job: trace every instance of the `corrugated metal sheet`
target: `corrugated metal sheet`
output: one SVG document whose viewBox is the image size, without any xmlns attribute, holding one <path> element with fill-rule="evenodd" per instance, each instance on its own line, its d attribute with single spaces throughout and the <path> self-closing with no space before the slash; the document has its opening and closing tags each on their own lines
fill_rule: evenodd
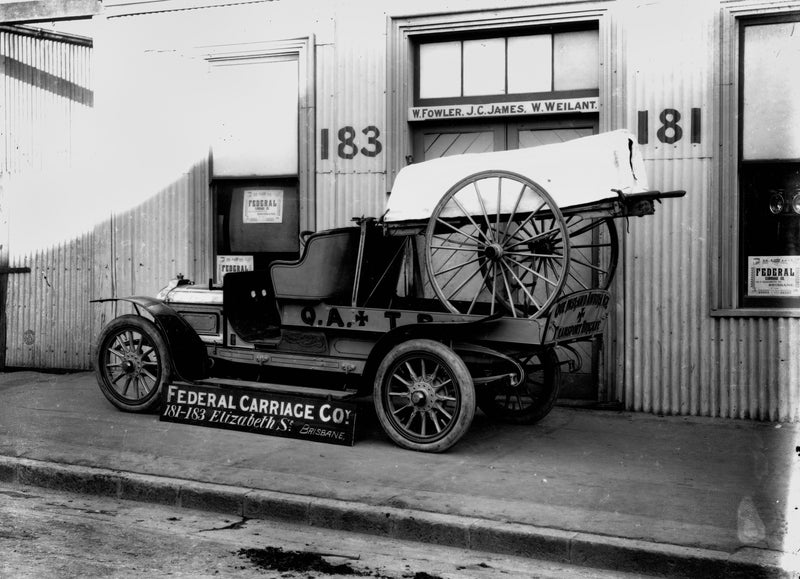
<svg viewBox="0 0 800 579">
<path fill-rule="evenodd" d="M 2 173 L 11 174 L 70 166 L 78 149 L 73 141 L 81 132 L 70 130 L 74 125 L 88 122 L 94 96 L 92 91 L 90 66 L 92 49 L 90 45 L 56 40 L 53 35 L 42 37 L 13 32 L 11 27 L 0 28 L 0 73 L 3 79 L 4 153 L 0 160 Z"/>
<path fill-rule="evenodd" d="M 2 87 L 3 152 L 0 156 L 0 170 L 4 189 L 6 218 L 15 232 L 8 237 L 8 266 L 29 267 L 32 272 L 8 275 L 5 305 L 6 337 L 6 366 L 88 368 L 88 348 L 93 336 L 88 300 L 93 282 L 92 260 L 93 236 L 88 230 L 31 250 L 35 237 L 47 234 L 43 220 L 23 223 L 24 217 L 13 210 L 28 198 L 31 204 L 42 198 L 24 186 L 44 174 L 56 174 L 84 161 L 94 98 L 91 75 L 91 42 L 62 39 L 52 34 L 36 35 L 4 26 L 0 31 L 0 80 Z M 57 187 L 50 193 L 59 197 L 70 193 Z M 38 207 L 41 213 L 47 213 L 48 207 Z M 70 214 L 63 214 L 60 219 L 69 220 Z"/>
<path fill-rule="evenodd" d="M 624 297 L 621 305 L 625 319 L 618 353 L 624 357 L 624 398 L 627 408 L 667 414 L 700 414 L 710 412 L 708 394 L 701 391 L 710 376 L 708 365 L 710 346 L 709 337 L 714 325 L 708 315 L 707 213 L 714 137 L 712 132 L 714 109 L 711 99 L 713 71 L 714 20 L 708 2 L 699 7 L 696 3 L 638 3 L 622 16 L 625 27 L 628 107 L 628 126 L 638 134 L 647 168 L 651 188 L 664 191 L 684 188 L 688 196 L 658 205 L 654 216 L 632 220 L 624 254 Z M 692 133 L 692 109 L 699 109 L 706 121 L 699 132 Z M 682 17 L 689 8 L 695 12 L 691 22 Z"/>
<path fill-rule="evenodd" d="M 335 38 L 335 45 L 319 47 L 317 54 L 318 77 L 318 130 L 327 129 L 328 159 L 318 161 L 317 216 L 318 229 L 348 225 L 355 216 L 380 216 L 383 212 L 389 185 L 385 178 L 386 116 L 386 53 L 385 16 L 382 10 L 366 10 L 364 3 L 337 3 Z M 345 139 L 351 137 L 352 145 L 345 143 L 340 153 L 340 130 Z M 324 175 L 333 175 L 332 180 Z"/>
<path fill-rule="evenodd" d="M 800 321 L 794 318 L 714 318 L 710 316 L 709 210 L 717 192 L 710 190 L 717 142 L 713 129 L 716 112 L 713 83 L 715 62 L 713 48 L 718 42 L 714 3 L 677 3 L 639 4 L 626 17 L 629 111 L 629 126 L 636 129 L 639 111 L 649 112 L 648 142 L 643 147 L 652 189 L 686 189 L 687 198 L 658 205 L 655 216 L 632 221 L 624 258 L 624 325 L 617 352 L 624 358 L 623 399 L 627 408 L 649 412 L 790 421 L 800 420 L 800 374 L 798 356 Z M 681 113 L 682 140 L 664 144 L 656 132 L 665 125 L 660 115 L 668 108 Z M 692 143 L 692 109 L 699 109 L 702 127 Z M 689 22 L 683 16 L 690 8 L 694 16 Z"/>
</svg>

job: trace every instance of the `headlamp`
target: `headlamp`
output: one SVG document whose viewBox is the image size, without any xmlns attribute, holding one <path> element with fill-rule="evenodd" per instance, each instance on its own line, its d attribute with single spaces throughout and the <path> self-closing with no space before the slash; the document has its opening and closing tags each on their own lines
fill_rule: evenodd
<svg viewBox="0 0 800 579">
<path fill-rule="evenodd" d="M 796 214 L 800 214 L 800 190 L 798 190 L 794 195 L 792 199 L 791 207 L 792 211 Z"/>
<path fill-rule="evenodd" d="M 785 201 L 782 193 L 778 192 L 774 192 L 770 197 L 769 204 L 769 208 L 770 212 L 776 215 L 782 213 L 784 209 L 785 205 Z M 796 200 L 800 193 L 794 197 Z M 794 207 L 794 201 L 793 204 Z"/>
</svg>

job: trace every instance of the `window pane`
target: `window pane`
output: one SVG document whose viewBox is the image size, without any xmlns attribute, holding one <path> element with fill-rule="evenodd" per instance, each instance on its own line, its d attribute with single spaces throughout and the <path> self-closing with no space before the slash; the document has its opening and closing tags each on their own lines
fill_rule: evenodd
<svg viewBox="0 0 800 579">
<path fill-rule="evenodd" d="M 505 94 L 505 38 L 500 38 L 482 40 L 464 41 L 463 45 L 464 57 L 464 96 L 488 95 Z"/>
<path fill-rule="evenodd" d="M 214 175 L 218 177 L 256 176 L 281 176 L 296 175 L 298 171 L 298 62 L 294 60 L 268 61 L 220 63 L 213 66 L 212 74 L 215 132 L 212 146 Z"/>
<path fill-rule="evenodd" d="M 800 67 L 800 22 L 787 22 L 775 24 L 747 26 L 744 33 L 743 126 L 743 155 L 745 160 L 760 159 L 800 159 Z"/>
<path fill-rule="evenodd" d="M 461 96 L 461 42 L 453 42 L 420 44 L 419 48 L 420 84 L 420 98 L 430 98 L 457 97 Z"/>
<path fill-rule="evenodd" d="M 552 78 L 552 36 L 548 34 L 531 36 L 513 37 L 508 39 L 508 93 L 513 94 L 533 92 L 548 92 L 552 90 L 551 84 Z"/>
<path fill-rule="evenodd" d="M 598 31 L 594 30 L 576 32 L 558 33 L 554 35 L 553 43 L 554 79 L 554 91 L 599 88 L 598 78 L 599 60 L 599 42 Z"/>
</svg>

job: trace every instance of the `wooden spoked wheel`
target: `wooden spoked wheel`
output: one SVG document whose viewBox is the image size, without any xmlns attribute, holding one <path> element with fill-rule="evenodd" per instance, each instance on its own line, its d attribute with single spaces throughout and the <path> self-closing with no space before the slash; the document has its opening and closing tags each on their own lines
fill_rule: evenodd
<svg viewBox="0 0 800 579">
<path fill-rule="evenodd" d="M 606 290 L 612 282 L 618 261 L 619 247 L 617 230 L 613 219 L 605 217 L 594 218 L 577 215 L 570 215 L 565 218 L 569 234 L 570 244 L 570 268 L 569 275 L 565 288 L 565 294 L 590 289 Z"/>
<path fill-rule="evenodd" d="M 569 261 L 570 241 L 567 225 L 558 207 L 548 193 L 536 183 L 518 174 L 502 171 L 488 171 L 475 174 L 459 182 L 448 191 L 434 209 L 427 226 L 425 254 L 428 279 L 436 295 L 449 311 L 456 313 L 494 314 L 499 313 L 515 317 L 536 318 L 546 314 L 548 307 L 560 294 L 569 277 Z"/>
</svg>

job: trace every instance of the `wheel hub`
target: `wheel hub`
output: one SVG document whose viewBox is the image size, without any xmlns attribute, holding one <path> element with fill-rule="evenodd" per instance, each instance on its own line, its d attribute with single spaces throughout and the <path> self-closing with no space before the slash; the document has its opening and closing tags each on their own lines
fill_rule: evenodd
<svg viewBox="0 0 800 579">
<path fill-rule="evenodd" d="M 122 371 L 129 374 L 132 373 L 136 370 L 136 365 L 133 360 L 127 359 L 122 363 Z"/>
<path fill-rule="evenodd" d="M 493 261 L 499 261 L 502 257 L 504 252 L 503 248 L 500 244 L 496 243 L 492 243 L 484 249 L 484 253 L 487 258 Z"/>
<path fill-rule="evenodd" d="M 416 382 L 413 387 L 412 391 L 410 395 L 410 400 L 417 410 L 422 411 L 427 411 L 434 407 L 437 397 L 433 386 L 427 382 Z"/>
</svg>

